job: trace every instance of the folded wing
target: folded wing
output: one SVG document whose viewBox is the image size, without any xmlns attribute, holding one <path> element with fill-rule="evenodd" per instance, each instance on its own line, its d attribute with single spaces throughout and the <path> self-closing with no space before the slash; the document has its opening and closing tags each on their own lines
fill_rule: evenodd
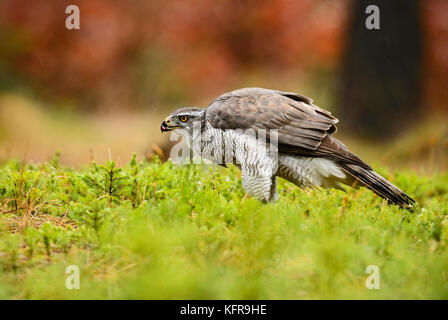
<svg viewBox="0 0 448 320">
<path fill-rule="evenodd" d="M 336 130 L 337 119 L 329 112 L 313 104 L 311 99 L 299 94 L 259 88 L 244 88 L 227 93 L 214 100 L 207 109 L 206 118 L 212 126 L 223 130 L 230 129 L 252 129 L 256 132 L 262 129 L 266 130 L 269 138 L 269 130 L 277 130 L 279 152 L 300 156 L 317 157 L 323 157 L 337 161 L 341 161 L 356 164 L 367 169 L 372 169 L 358 157 L 349 151 L 343 143 L 331 136 Z"/>
</svg>

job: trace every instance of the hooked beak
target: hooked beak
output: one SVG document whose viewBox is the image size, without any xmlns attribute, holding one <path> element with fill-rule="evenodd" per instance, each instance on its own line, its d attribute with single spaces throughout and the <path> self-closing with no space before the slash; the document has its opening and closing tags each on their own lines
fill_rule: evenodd
<svg viewBox="0 0 448 320">
<path fill-rule="evenodd" d="M 161 125 L 161 131 L 162 133 L 165 132 L 172 130 L 166 122 L 167 121 L 163 121 Z"/>
<path fill-rule="evenodd" d="M 179 128 L 179 126 L 174 126 L 172 125 L 170 117 L 168 117 L 162 122 L 161 126 L 161 130 L 162 134 L 164 132 L 170 131 L 174 129 Z"/>
</svg>

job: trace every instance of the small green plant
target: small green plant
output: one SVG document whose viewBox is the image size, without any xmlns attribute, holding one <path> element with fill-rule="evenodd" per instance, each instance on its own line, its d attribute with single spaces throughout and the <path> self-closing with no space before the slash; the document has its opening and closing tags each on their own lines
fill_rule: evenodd
<svg viewBox="0 0 448 320">
<path fill-rule="evenodd" d="M 2 203 L 2 213 L 14 213 L 22 217 L 21 227 L 25 227 L 29 225 L 31 217 L 39 212 L 46 204 L 45 200 L 46 192 L 41 186 L 42 168 L 36 169 L 30 167 L 28 168 L 23 164 L 17 162 L 13 162 L 2 176 L 3 180 L 0 196 Z"/>
<path fill-rule="evenodd" d="M 90 173 L 83 177 L 83 181 L 91 188 L 96 192 L 99 197 L 97 200 L 101 199 L 102 197 L 106 197 L 108 200 L 110 208 L 115 203 L 119 203 L 123 198 L 123 191 L 128 184 L 129 177 L 122 172 L 122 168 L 116 168 L 114 161 L 109 161 L 104 165 L 99 165 L 93 162 L 93 168 Z"/>
</svg>

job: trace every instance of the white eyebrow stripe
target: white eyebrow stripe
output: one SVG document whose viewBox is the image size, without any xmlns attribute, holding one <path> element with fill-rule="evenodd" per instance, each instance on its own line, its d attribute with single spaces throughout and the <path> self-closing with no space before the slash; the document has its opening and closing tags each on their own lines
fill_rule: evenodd
<svg viewBox="0 0 448 320">
<path fill-rule="evenodd" d="M 172 116 L 199 116 L 200 114 L 200 112 L 183 112 L 181 113 L 175 114 Z"/>
</svg>

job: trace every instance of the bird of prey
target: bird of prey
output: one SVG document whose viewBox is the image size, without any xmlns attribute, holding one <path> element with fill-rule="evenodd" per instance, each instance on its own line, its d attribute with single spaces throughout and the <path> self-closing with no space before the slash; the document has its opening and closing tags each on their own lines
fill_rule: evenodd
<svg viewBox="0 0 448 320">
<path fill-rule="evenodd" d="M 247 194 L 265 202 L 274 202 L 277 198 L 277 177 L 281 177 L 303 189 L 327 188 L 331 187 L 344 190 L 343 185 L 355 187 L 364 186 L 391 203 L 403 207 L 411 207 L 415 200 L 378 174 L 366 163 L 353 153 L 340 141 L 331 135 L 336 132 L 338 120 L 329 112 L 313 104 L 313 100 L 300 94 L 260 88 L 244 88 L 223 94 L 210 103 L 207 108 L 181 108 L 170 114 L 161 125 L 161 132 L 176 130 L 186 138 L 190 147 L 202 157 L 223 165 L 236 164 L 242 172 L 242 184 Z M 261 135 L 267 139 L 260 139 Z M 199 130 L 194 134 L 195 128 Z"/>
</svg>

